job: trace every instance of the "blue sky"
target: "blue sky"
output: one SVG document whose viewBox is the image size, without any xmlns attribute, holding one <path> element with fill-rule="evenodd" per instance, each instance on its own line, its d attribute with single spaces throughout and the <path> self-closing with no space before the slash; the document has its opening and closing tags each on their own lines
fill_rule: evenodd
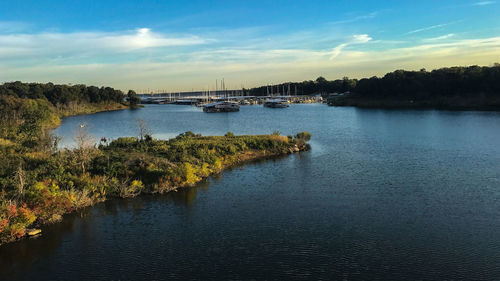
<svg viewBox="0 0 500 281">
<path fill-rule="evenodd" d="M 287 1 L 184 1 L 64 1 L 40 1 L 6 0 L 0 2 L 0 82 L 17 80 L 26 81 L 107 85 L 123 89 L 177 91 L 215 87 L 215 79 L 225 78 L 226 84 L 233 88 L 257 86 L 263 84 L 313 79 L 321 75 L 331 80 L 345 76 L 360 78 L 383 74 L 394 69 L 414 69 L 473 64 L 488 65 L 500 61 L 500 2 L 494 1 Z"/>
</svg>

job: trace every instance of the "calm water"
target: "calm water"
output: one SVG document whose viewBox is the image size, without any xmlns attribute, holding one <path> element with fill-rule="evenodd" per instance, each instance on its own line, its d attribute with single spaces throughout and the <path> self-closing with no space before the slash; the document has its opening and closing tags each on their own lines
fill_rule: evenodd
<svg viewBox="0 0 500 281">
<path fill-rule="evenodd" d="M 68 216 L 60 223 L 46 227 L 42 237 L 0 247 L 0 280 L 77 280 L 232 279 L 306 279 L 385 280 L 398 279 L 421 280 L 500 280 L 500 113 L 485 112 L 405 111 L 365 110 L 350 108 L 335 108 L 317 105 L 294 105 L 286 109 L 270 109 L 259 106 L 242 107 L 240 112 L 227 114 L 206 114 L 194 107 L 165 105 L 149 106 L 140 110 L 103 113 L 66 119 L 56 132 L 64 137 L 64 145 L 70 145 L 72 131 L 82 122 L 89 124 L 89 130 L 97 137 L 133 136 L 138 134 L 135 118 L 145 119 L 155 137 L 167 138 L 188 130 L 208 135 L 221 135 L 229 131 L 239 134 L 263 134 L 278 130 L 284 135 L 306 130 L 312 133 L 312 151 L 288 157 L 245 165 L 209 179 L 193 188 L 162 196 L 110 201 Z"/>
</svg>

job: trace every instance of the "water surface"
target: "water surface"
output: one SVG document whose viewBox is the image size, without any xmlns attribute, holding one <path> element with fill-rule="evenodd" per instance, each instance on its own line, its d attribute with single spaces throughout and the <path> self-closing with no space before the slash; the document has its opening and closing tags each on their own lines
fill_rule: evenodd
<svg viewBox="0 0 500 281">
<path fill-rule="evenodd" d="M 265 134 L 279 131 L 285 135 L 307 130 L 313 134 L 311 151 L 283 158 L 245 165 L 208 179 L 195 187 L 163 196 L 143 196 L 133 199 L 109 201 L 69 216 L 61 223 L 45 227 L 43 236 L 37 239 L 25 240 L 0 247 L 0 280 L 52 280 L 259 279 L 429 280 L 499 280 L 500 273 L 500 113 L 490 112 L 411 111 L 401 110 L 367 110 L 352 108 L 335 108 L 313 103 L 279 110 L 247 105 L 238 113 L 206 114 L 191 106 L 151 105 L 143 109 L 102 113 L 65 119 L 56 133 L 64 137 L 62 145 L 71 145 L 71 133 L 82 123 L 87 123 L 90 132 L 98 138 L 139 135 L 136 119 L 144 119 L 155 137 L 168 138 L 189 130 L 206 135 L 222 135 L 229 131 L 238 134 Z"/>
</svg>

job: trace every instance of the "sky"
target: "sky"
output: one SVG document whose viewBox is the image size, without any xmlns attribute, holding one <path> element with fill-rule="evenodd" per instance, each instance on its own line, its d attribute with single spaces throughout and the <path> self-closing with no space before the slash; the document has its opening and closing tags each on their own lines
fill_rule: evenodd
<svg viewBox="0 0 500 281">
<path fill-rule="evenodd" d="M 345 77 L 358 78 L 378 76 L 397 69 L 413 70 L 466 65 L 490 65 L 500 61 L 500 1 L 467 0 L 376 1 L 372 0 L 330 1 L 275 0 L 181 1 L 78 0 L 0 0 L 0 81 L 46 82 L 108 86 L 124 90 L 133 89 L 139 92 L 168 92 L 215 89 L 215 80 L 224 78 L 227 88 L 236 89 L 292 81 L 315 80 L 319 75 L 331 80 Z"/>
</svg>

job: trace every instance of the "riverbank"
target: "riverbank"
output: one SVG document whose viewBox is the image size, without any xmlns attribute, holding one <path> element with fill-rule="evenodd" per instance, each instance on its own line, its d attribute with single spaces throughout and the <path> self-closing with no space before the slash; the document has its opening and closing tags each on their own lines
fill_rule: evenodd
<svg viewBox="0 0 500 281">
<path fill-rule="evenodd" d="M 308 149 L 309 134 L 304 132 L 292 137 L 275 135 L 235 136 L 230 132 L 225 136 L 207 137 L 187 132 L 169 140 L 156 140 L 146 135 L 143 139 L 135 138 L 119 138 L 109 143 L 103 140 L 98 147 L 94 147 L 88 140 L 83 127 L 78 135 L 81 141 L 80 145 L 74 150 L 24 152 L 21 145 L 11 142 L 0 142 L 0 147 L 3 152 L 1 156 L 11 169 L 12 178 L 5 177 L 7 171 L 3 170 L 2 177 L 3 185 L 0 210 L 0 244 L 24 238 L 28 229 L 61 220 L 63 215 L 108 199 L 132 197 L 145 193 L 152 194 L 174 191 L 180 188 L 194 185 L 203 179 L 233 166 L 260 159 L 299 152 Z"/>
<path fill-rule="evenodd" d="M 44 129 L 51 130 L 56 128 L 62 123 L 62 118 L 74 116 L 85 115 L 97 113 L 102 112 L 108 112 L 112 111 L 123 110 L 131 108 L 128 104 L 115 102 L 101 102 L 99 103 L 77 103 L 66 105 L 58 105 L 52 110 L 50 114 L 54 116 L 50 117 L 51 121 L 43 125 Z"/>
<path fill-rule="evenodd" d="M 114 102 L 101 102 L 99 103 L 92 103 L 94 104 L 86 103 L 75 103 L 63 106 L 57 106 L 56 108 L 58 113 L 60 117 L 65 117 L 90 114 L 101 112 L 114 111 L 118 110 L 122 110 L 130 108 L 129 104 Z"/>
<path fill-rule="evenodd" d="M 328 99 L 327 104 L 330 106 L 353 106 L 361 108 L 398 109 L 430 109 L 445 110 L 468 111 L 472 110 L 483 111 L 500 111 L 500 100 L 496 101 L 494 99 L 488 100 L 477 98 L 452 98 L 430 99 L 425 99 L 421 100 L 417 99 L 403 100 L 382 98 L 370 99 L 354 95 L 350 96 L 340 97 L 333 97 Z"/>
</svg>

